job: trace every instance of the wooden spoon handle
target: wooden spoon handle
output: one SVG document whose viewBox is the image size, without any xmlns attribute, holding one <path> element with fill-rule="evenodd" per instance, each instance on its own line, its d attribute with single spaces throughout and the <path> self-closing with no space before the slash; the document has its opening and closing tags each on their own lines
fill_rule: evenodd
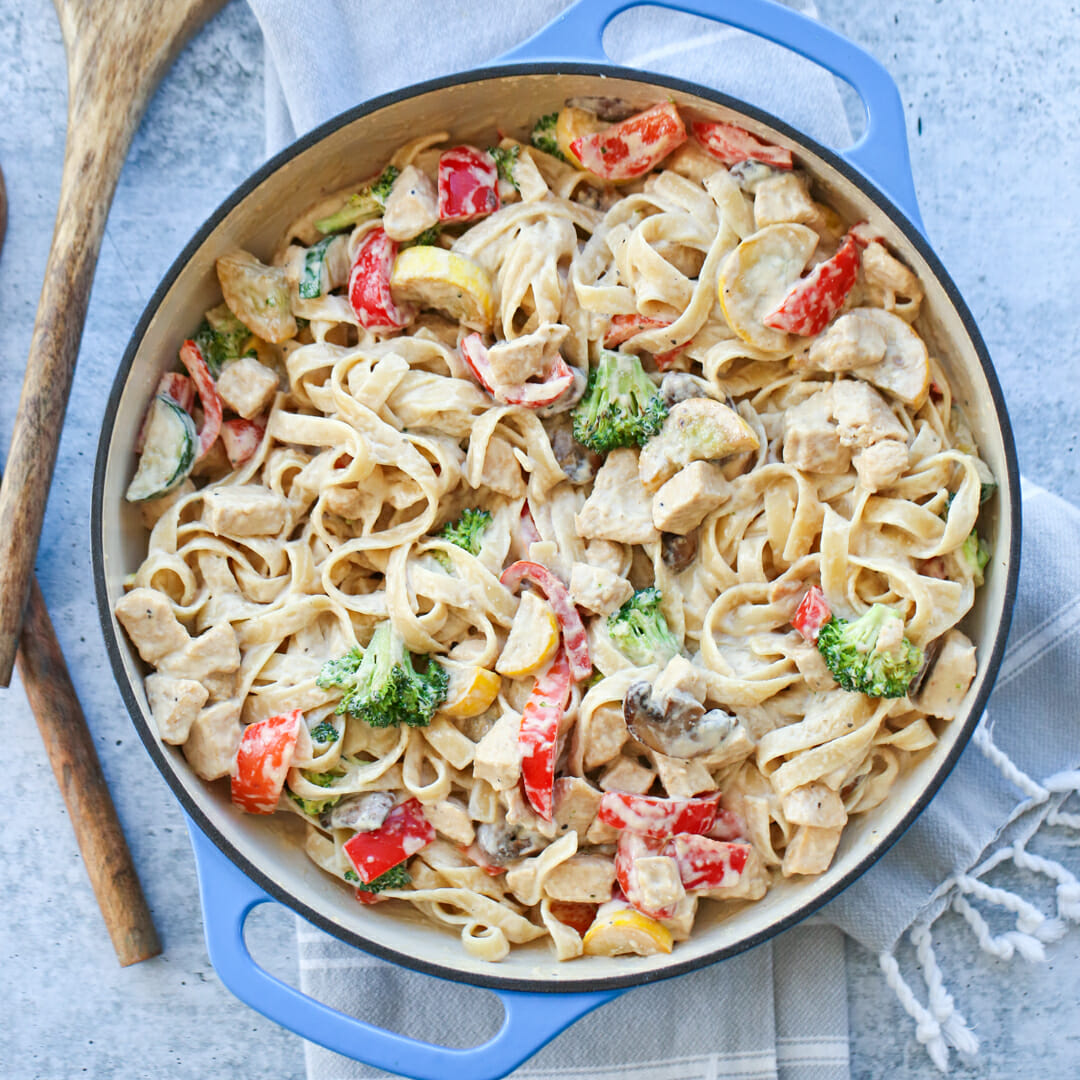
<svg viewBox="0 0 1080 1080">
<path fill-rule="evenodd" d="M 121 965 L 126 966 L 159 954 L 161 947 L 126 841 L 106 784 L 90 732 L 78 700 L 38 584 L 32 577 L 18 657 L 19 673 L 37 722 L 58 785 L 61 790 L 90 881 Z"/>
<path fill-rule="evenodd" d="M 70 129 L 71 116 L 57 218 L 29 352 L 29 357 L 0 495 L 0 687 L 9 685 L 22 619 L 86 313 L 92 279 L 109 206 L 130 138 L 128 126 L 97 131 L 97 138 L 88 138 L 83 129 Z"/>
</svg>

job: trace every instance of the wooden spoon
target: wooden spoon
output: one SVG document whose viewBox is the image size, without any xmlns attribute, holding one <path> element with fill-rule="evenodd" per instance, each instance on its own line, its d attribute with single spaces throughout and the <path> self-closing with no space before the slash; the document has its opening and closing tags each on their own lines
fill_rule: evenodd
<svg viewBox="0 0 1080 1080">
<path fill-rule="evenodd" d="M 38 542 L 100 244 L 111 200 L 131 139 L 154 88 L 190 35 L 221 7 L 225 0 L 171 0 L 167 3 L 149 3 L 144 0 L 55 0 L 67 57 L 69 96 L 67 137 L 58 212 L 3 483 L 0 487 L 0 687 L 9 685 Z"/>
</svg>

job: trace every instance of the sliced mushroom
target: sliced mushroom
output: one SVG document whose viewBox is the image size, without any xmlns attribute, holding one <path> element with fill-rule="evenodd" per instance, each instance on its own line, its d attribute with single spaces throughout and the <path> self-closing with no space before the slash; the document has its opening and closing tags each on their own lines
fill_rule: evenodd
<svg viewBox="0 0 1080 1080">
<path fill-rule="evenodd" d="M 679 403 L 690 399 L 709 396 L 699 380 L 688 374 L 681 372 L 668 372 L 663 376 L 660 387 L 662 397 L 669 409 Z"/>
<path fill-rule="evenodd" d="M 563 419 L 546 426 L 554 457 L 571 483 L 577 485 L 591 482 L 595 477 L 597 471 L 603 462 L 602 456 L 594 453 L 576 440 L 573 435 L 572 427 L 568 420 Z"/>
<path fill-rule="evenodd" d="M 752 159 L 748 159 L 734 165 L 730 168 L 729 173 L 741 190 L 753 196 L 756 192 L 757 185 L 763 181 L 777 175 L 781 171 L 763 163 Z"/>
<path fill-rule="evenodd" d="M 650 683 L 642 681 L 631 685 L 624 699 L 624 718 L 632 736 L 651 749 L 666 756 L 687 759 L 712 752 L 729 736 L 736 723 L 736 719 L 720 709 L 706 710 L 691 694 L 675 689 L 660 703 L 653 697 Z"/>
<path fill-rule="evenodd" d="M 565 103 L 568 107 L 580 109 L 595 114 L 598 119 L 610 122 L 617 122 L 625 119 L 641 111 L 641 107 L 633 105 L 625 100 L 620 98 L 600 96 L 581 96 L 567 99 Z"/>
<path fill-rule="evenodd" d="M 327 825 L 332 828 L 348 828 L 360 832 L 369 832 L 381 827 L 394 805 L 394 795 L 388 792 L 372 792 L 344 798 L 337 803 L 324 815 Z"/>
<path fill-rule="evenodd" d="M 697 554 L 698 548 L 698 531 L 694 530 L 686 535 L 680 535 L 668 532 L 662 533 L 662 558 L 665 565 L 674 572 L 678 573 L 686 569 L 693 561 Z"/>
<path fill-rule="evenodd" d="M 494 864 L 501 866 L 515 859 L 534 854 L 544 849 L 549 842 L 537 833 L 520 825 L 509 825 L 505 820 L 497 823 L 479 825 L 476 831 L 476 839 L 479 846 Z"/>
</svg>

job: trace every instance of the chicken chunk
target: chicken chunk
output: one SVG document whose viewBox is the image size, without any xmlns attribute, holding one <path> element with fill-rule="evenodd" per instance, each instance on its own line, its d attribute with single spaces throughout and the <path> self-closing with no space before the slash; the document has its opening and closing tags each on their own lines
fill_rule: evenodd
<svg viewBox="0 0 1080 1080">
<path fill-rule="evenodd" d="M 520 465 L 509 442 L 498 436 L 493 436 L 488 442 L 480 481 L 480 485 L 510 498 L 521 498 L 524 494 L 526 489 Z"/>
<path fill-rule="evenodd" d="M 383 228 L 390 239 L 397 241 L 410 240 L 439 222 L 438 198 L 435 186 L 430 178 L 414 165 L 408 165 L 401 172 L 394 182 L 384 207 Z"/>
<path fill-rule="evenodd" d="M 217 389 L 224 404 L 242 417 L 250 419 L 264 411 L 273 400 L 279 385 L 278 374 L 252 357 L 246 356 L 231 362 L 223 368 L 217 382 Z"/>
<path fill-rule="evenodd" d="M 886 439 L 862 450 L 854 456 L 853 463 L 862 485 L 867 491 L 874 492 L 892 486 L 909 468 L 909 454 L 907 445 L 899 440 L 893 439 Z"/>
<path fill-rule="evenodd" d="M 175 677 L 202 682 L 213 674 L 236 672 L 240 666 L 240 653 L 236 635 L 231 623 L 223 622 L 209 629 L 197 638 L 189 640 L 181 649 L 162 659 L 158 665 L 161 672 Z"/>
<path fill-rule="evenodd" d="M 837 793 L 821 782 L 813 782 L 794 789 L 782 798 L 782 807 L 784 815 L 791 824 L 811 826 L 828 829 L 840 829 L 847 823 L 847 814 L 842 801 Z"/>
<path fill-rule="evenodd" d="M 291 312 L 288 282 L 285 268 L 265 265 L 251 253 L 237 249 L 220 256 L 216 264 L 217 274 L 225 302 L 235 316 L 263 340 L 277 344 L 294 337 L 297 332 L 297 323 Z"/>
<path fill-rule="evenodd" d="M 607 615 L 617 610 L 633 593 L 633 587 L 625 578 L 605 568 L 593 566 L 586 563 L 574 563 L 571 574 L 569 589 L 570 595 L 575 604 L 596 614 Z"/>
<path fill-rule="evenodd" d="M 621 706 L 613 705 L 605 705 L 596 709 L 592 715 L 584 753 L 584 764 L 586 769 L 593 769 L 610 761 L 616 757 L 627 740 L 629 735 Z"/>
<path fill-rule="evenodd" d="M 554 819 L 560 834 L 572 830 L 577 832 L 583 839 L 594 820 L 603 794 L 586 780 L 579 777 L 561 777 L 554 782 Z"/>
<path fill-rule="evenodd" d="M 198 682 L 190 679 L 179 679 L 155 673 L 147 677 L 145 685 L 152 714 L 160 736 L 164 742 L 180 746 L 186 741 L 192 724 L 209 697 L 209 691 Z"/>
<path fill-rule="evenodd" d="M 654 771 L 625 756 L 621 756 L 603 773 L 598 784 L 603 791 L 613 791 L 645 794 L 651 787 L 656 775 Z"/>
<path fill-rule="evenodd" d="M 597 474 L 593 490 L 579 512 L 575 516 L 575 527 L 580 537 L 588 539 L 603 539 L 632 544 L 656 543 L 660 538 L 659 532 L 653 525 L 650 499 L 639 477 L 638 452 L 630 448 L 620 448 L 609 453 L 605 462 Z"/>
<path fill-rule="evenodd" d="M 486 781 L 499 792 L 515 788 L 521 773 L 521 753 L 518 736 L 520 725 L 520 716 L 507 710 L 477 744 L 473 765 L 473 772 L 476 777 Z"/>
<path fill-rule="evenodd" d="M 850 450 L 841 443 L 837 427 L 832 421 L 832 402 L 829 390 L 821 390 L 799 404 L 786 410 L 783 419 L 783 461 L 804 472 L 834 474 L 845 473 L 850 465 Z"/>
<path fill-rule="evenodd" d="M 466 806 L 456 799 L 449 797 L 438 802 L 425 804 L 423 808 L 423 814 L 427 821 L 440 833 L 455 843 L 464 846 L 472 844 L 475 838 L 475 831 Z"/>
<path fill-rule="evenodd" d="M 754 194 L 754 220 L 757 229 L 783 222 L 793 222 L 803 224 L 812 224 L 817 220 L 819 212 L 801 177 L 792 172 L 783 172 L 756 183 Z"/>
<path fill-rule="evenodd" d="M 826 828 L 807 825 L 801 825 L 785 848 L 781 871 L 785 877 L 796 875 L 817 875 L 828 869 L 838 845 L 842 830 L 838 828 Z"/>
<path fill-rule="evenodd" d="M 517 385 L 544 374 L 550 366 L 559 348 L 569 332 L 569 327 L 555 323 L 545 323 L 534 332 L 509 341 L 500 341 L 490 347 L 488 357 L 494 378 L 499 384 Z"/>
<path fill-rule="evenodd" d="M 715 791 L 717 786 L 710 772 L 699 760 L 670 757 L 656 752 L 653 757 L 660 781 L 668 797 L 675 798 L 686 798 L 706 792 Z"/>
<path fill-rule="evenodd" d="M 660 855 L 635 858 L 633 865 L 636 882 L 636 894 L 635 901 L 647 910 L 656 911 L 675 907 L 686 895 L 676 860 L 669 856 Z"/>
<path fill-rule="evenodd" d="M 839 438 L 842 446 L 866 448 L 888 438 L 907 442 L 907 431 L 894 414 L 883 397 L 870 385 L 858 379 L 845 379 L 834 384 L 830 391 L 832 412 L 837 424 Z"/>
<path fill-rule="evenodd" d="M 203 709 L 192 723 L 187 740 L 183 746 L 184 755 L 197 774 L 206 781 L 215 780 L 230 774 L 244 729 L 240 719 L 241 705 L 235 701 L 228 701 Z"/>
<path fill-rule="evenodd" d="M 863 317 L 859 312 L 851 312 L 840 317 L 823 333 L 816 338 L 810 346 L 808 360 L 812 367 L 829 372 L 845 371 L 878 363 L 884 358 L 886 351 L 886 339 L 880 328 L 870 319 Z"/>
<path fill-rule="evenodd" d="M 176 617 L 168 598 L 161 593 L 149 588 L 138 588 L 124 595 L 115 607 L 115 614 L 144 661 L 155 665 L 165 656 L 184 647 L 189 641 L 188 632 Z"/>
<path fill-rule="evenodd" d="M 268 536 L 280 533 L 288 521 L 289 505 L 286 499 L 277 493 L 263 487 L 254 485 L 239 485 L 212 489 L 204 493 L 204 519 L 211 530 L 218 535 L 233 537 Z"/>
<path fill-rule="evenodd" d="M 913 699 L 915 706 L 931 715 L 944 719 L 954 719 L 957 715 L 962 701 L 977 671 L 976 648 L 960 630 L 951 629 L 945 635 L 935 663 Z"/>
<path fill-rule="evenodd" d="M 922 286 L 913 272 L 896 258 L 879 242 L 873 241 L 862 251 L 861 270 L 868 300 L 875 306 L 897 312 L 912 320 L 918 312 L 924 293 Z"/>
<path fill-rule="evenodd" d="M 699 669 L 686 658 L 680 655 L 672 658 L 665 666 L 653 685 L 653 698 L 661 702 L 669 700 L 678 692 L 688 694 L 698 702 L 704 705 L 707 689 L 706 682 Z"/>
<path fill-rule="evenodd" d="M 693 461 L 664 484 L 653 497 L 652 509 L 653 523 L 661 531 L 684 536 L 698 526 L 705 517 L 726 501 L 730 495 L 730 485 L 717 465 L 704 461 Z"/>
<path fill-rule="evenodd" d="M 611 898 L 614 885 L 615 871 L 613 860 L 604 856 L 576 854 L 550 871 L 543 881 L 543 892 L 553 900 L 588 903 L 603 903 Z"/>
</svg>

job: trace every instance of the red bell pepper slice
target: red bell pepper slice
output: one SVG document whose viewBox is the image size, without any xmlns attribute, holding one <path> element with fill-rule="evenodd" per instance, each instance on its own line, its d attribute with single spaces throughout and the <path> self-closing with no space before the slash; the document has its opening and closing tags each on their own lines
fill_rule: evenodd
<svg viewBox="0 0 1080 1080">
<path fill-rule="evenodd" d="M 800 603 L 791 621 L 792 626 L 809 642 L 815 643 L 822 628 L 833 616 L 822 591 L 816 586 L 811 586 Z"/>
<path fill-rule="evenodd" d="M 602 795 L 597 814 L 601 821 L 616 828 L 652 838 L 661 839 L 680 833 L 707 833 L 716 819 L 721 793 L 689 798 L 667 798 L 610 791 Z"/>
<path fill-rule="evenodd" d="M 237 754 L 235 772 L 231 780 L 232 803 L 250 814 L 271 814 L 275 812 L 293 755 L 302 718 L 302 710 L 296 709 L 289 713 L 279 715 L 248 725 L 243 734 Z"/>
<path fill-rule="evenodd" d="M 751 852 L 751 845 L 747 843 L 733 843 L 715 840 L 699 835 L 680 834 L 671 839 L 663 852 L 675 859 L 684 888 L 688 890 L 720 888 L 734 885 L 745 868 Z"/>
<path fill-rule="evenodd" d="M 178 404 L 185 411 L 191 414 L 195 399 L 194 385 L 188 376 L 173 371 L 162 375 L 155 392 L 155 397 L 165 395 Z M 141 454 L 145 445 L 145 438 L 153 402 L 144 417 L 135 441 L 135 453 Z"/>
<path fill-rule="evenodd" d="M 629 180 L 649 172 L 688 138 L 685 126 L 675 105 L 668 102 L 639 113 L 593 134 L 581 136 L 571 142 L 571 150 L 587 171 L 600 178 L 610 180 Z"/>
<path fill-rule="evenodd" d="M 713 825 L 706 833 L 712 839 L 723 841 L 743 840 L 747 838 L 746 824 L 740 816 L 731 810 L 720 807 Z"/>
<path fill-rule="evenodd" d="M 199 443 L 195 458 L 196 463 L 207 454 L 216 441 L 220 431 L 223 412 L 222 401 L 216 389 L 216 384 L 198 347 L 193 340 L 186 340 L 180 348 L 179 358 L 191 377 L 198 395 L 204 415 L 203 427 L 199 434 Z"/>
<path fill-rule="evenodd" d="M 675 904 L 659 908 L 650 907 L 644 899 L 639 884 L 636 862 L 638 858 L 665 855 L 664 842 L 626 831 L 620 834 L 614 861 L 617 880 L 628 902 L 641 913 L 655 919 L 671 918 L 675 913 Z"/>
<path fill-rule="evenodd" d="M 357 887 L 354 892 L 356 900 L 366 905 L 371 905 L 383 902 L 389 899 L 380 893 L 362 889 Z"/>
<path fill-rule="evenodd" d="M 357 833 L 342 846 L 363 883 L 370 883 L 390 869 L 416 854 L 435 839 L 435 830 L 424 816 L 421 805 L 417 799 L 412 798 L 394 807 L 377 830 Z"/>
<path fill-rule="evenodd" d="M 645 330 L 661 328 L 671 325 L 671 320 L 665 320 L 634 314 L 613 315 L 604 340 L 605 348 L 614 348 Z M 685 347 L 684 343 L 662 353 L 653 354 L 654 361 L 660 370 L 667 370 Z"/>
<path fill-rule="evenodd" d="M 545 375 L 543 381 L 509 385 L 498 383 L 494 378 L 486 348 L 479 333 L 474 333 L 463 339 L 459 347 L 463 359 L 480 385 L 500 403 L 535 409 L 551 404 L 570 388 L 574 381 L 574 373 L 558 353 Z"/>
<path fill-rule="evenodd" d="M 461 145 L 443 152 L 440 157 L 438 167 L 438 211 L 440 222 L 461 222 L 470 221 L 497 211 L 500 207 L 497 166 L 490 154 L 467 145 Z"/>
<path fill-rule="evenodd" d="M 522 754 L 522 777 L 525 794 L 532 808 L 546 821 L 552 821 L 554 776 L 558 747 L 558 731 L 570 693 L 570 669 L 565 650 L 560 648 L 549 668 L 536 677 L 531 694 L 525 705 L 519 730 L 519 744 Z"/>
<path fill-rule="evenodd" d="M 794 283 L 779 306 L 762 320 L 766 326 L 808 337 L 817 335 L 824 329 L 840 309 L 857 278 L 860 259 L 860 248 L 854 237 L 849 234 L 836 253 L 830 258 L 820 263 L 805 277 Z"/>
<path fill-rule="evenodd" d="M 566 652 L 574 681 L 583 681 L 592 675 L 592 665 L 588 650 L 587 637 L 583 621 L 564 584 L 555 574 L 539 563 L 521 560 L 506 568 L 500 577 L 500 582 L 513 592 L 523 580 L 528 579 L 542 591 L 552 608 L 560 627 L 563 647 Z"/>
<path fill-rule="evenodd" d="M 595 903 L 583 902 L 559 901 L 551 900 L 549 906 L 549 910 L 554 918 L 575 930 L 579 935 L 584 936 L 594 921 L 599 905 Z"/>
<path fill-rule="evenodd" d="M 400 329 L 409 323 L 415 315 L 415 309 L 410 305 L 396 305 L 391 293 L 390 278 L 399 245 L 387 236 L 380 226 L 367 235 L 358 251 L 349 275 L 348 294 L 350 303 L 361 325 L 372 330 Z"/>
<path fill-rule="evenodd" d="M 231 466 L 236 468 L 253 456 L 261 444 L 265 431 L 265 423 L 241 418 L 233 418 L 222 423 L 221 435 L 222 441 Z"/>
<path fill-rule="evenodd" d="M 793 169 L 793 160 L 790 150 L 764 142 L 748 131 L 734 124 L 715 121 L 697 121 L 692 123 L 692 131 L 695 138 L 710 154 L 728 166 L 747 160 L 755 160 L 780 169 Z"/>
</svg>

